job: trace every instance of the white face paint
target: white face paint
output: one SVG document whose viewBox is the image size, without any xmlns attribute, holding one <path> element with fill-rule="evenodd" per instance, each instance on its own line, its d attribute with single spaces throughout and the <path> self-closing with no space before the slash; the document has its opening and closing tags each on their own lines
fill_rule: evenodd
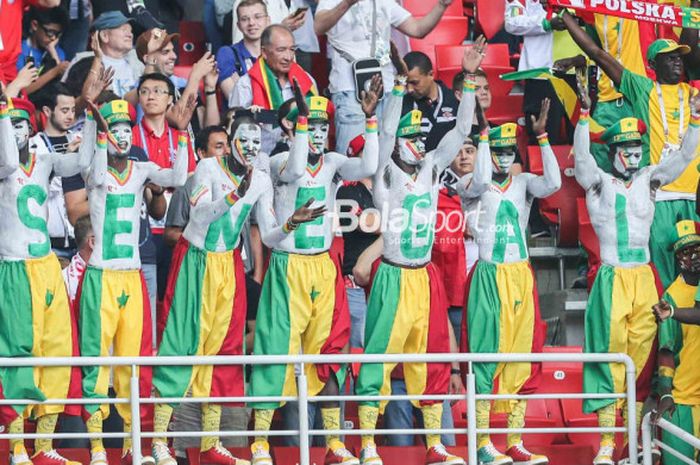
<svg viewBox="0 0 700 465">
<path fill-rule="evenodd" d="M 615 152 L 613 160 L 613 165 L 616 171 L 625 179 L 631 178 L 639 169 L 642 157 L 642 145 L 637 145 L 627 146 L 619 145 L 615 147 Z"/>
<path fill-rule="evenodd" d="M 123 157 L 127 156 L 129 154 L 132 144 L 132 129 L 130 124 L 125 122 L 112 124 L 109 129 L 111 136 L 108 145 L 108 154 L 112 156 Z"/>
<path fill-rule="evenodd" d="M 309 148 L 310 154 L 319 155 L 324 153 L 329 131 L 329 125 L 327 122 L 315 121 L 311 121 L 309 124 Z"/>
<path fill-rule="evenodd" d="M 514 162 L 516 154 L 514 147 L 505 147 L 497 149 L 493 148 L 491 150 L 493 172 L 496 174 L 505 174 L 509 172 Z"/>
<path fill-rule="evenodd" d="M 425 153 L 425 146 L 423 137 L 409 138 L 398 137 L 399 153 L 399 158 L 405 163 L 411 165 L 419 165 L 424 161 Z"/>
<path fill-rule="evenodd" d="M 232 154 L 237 160 L 245 166 L 251 163 L 258 156 L 261 146 L 261 128 L 255 124 L 240 124 L 237 128 L 232 141 Z"/>
<path fill-rule="evenodd" d="M 12 121 L 13 125 L 13 129 L 17 146 L 20 150 L 24 149 L 28 143 L 30 136 L 30 129 L 29 122 L 23 119 L 17 119 Z"/>
</svg>

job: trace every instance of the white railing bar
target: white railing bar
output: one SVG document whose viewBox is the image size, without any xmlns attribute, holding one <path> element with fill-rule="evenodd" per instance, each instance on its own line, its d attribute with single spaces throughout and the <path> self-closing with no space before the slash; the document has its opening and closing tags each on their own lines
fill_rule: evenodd
<svg viewBox="0 0 700 465">
<path fill-rule="evenodd" d="M 330 401 L 334 402 L 347 401 L 362 402 L 360 401 L 425 400 L 465 400 L 464 394 L 448 394 L 444 395 L 385 395 L 367 396 L 351 395 L 315 396 L 307 398 L 309 402 L 319 402 Z M 546 394 L 534 394 L 530 395 L 518 394 L 476 394 L 475 399 L 481 400 L 542 399 L 623 399 L 627 396 L 622 393 L 614 394 L 616 393 L 607 394 L 593 393 L 589 394 L 581 393 L 570 393 L 556 394 L 548 393 Z"/>
<path fill-rule="evenodd" d="M 189 397 L 185 398 L 167 397 L 162 398 L 156 397 L 139 399 L 142 404 L 171 403 L 239 403 L 272 402 L 288 402 L 297 401 L 298 397 L 294 396 L 240 396 L 236 397 Z M 434 400 L 464 400 L 464 394 L 446 394 L 444 395 L 388 395 L 366 396 L 351 395 L 315 396 L 307 398 L 309 402 L 372 401 Z M 475 398 L 479 400 L 522 399 L 624 399 L 626 394 L 600 394 L 568 393 L 556 394 L 548 393 L 527 395 L 511 394 L 477 394 Z M 109 404 L 129 404 L 129 398 L 113 398 L 68 399 L 48 399 L 41 401 L 26 399 L 0 399 L 0 406 L 5 405 L 86 405 Z"/>
<path fill-rule="evenodd" d="M 685 456 L 681 453 L 672 447 L 666 444 L 659 440 L 654 440 L 654 443 L 660 448 L 672 455 L 676 458 L 690 465 L 698 465 L 698 463 L 691 459 Z"/>
<path fill-rule="evenodd" d="M 700 439 L 682 429 L 670 422 L 662 418 L 661 418 L 656 422 L 656 426 L 657 426 L 669 432 L 684 441 L 691 445 L 696 449 L 700 449 Z"/>
<path fill-rule="evenodd" d="M 316 355 L 307 354 L 291 355 L 238 355 L 192 356 L 181 357 L 177 356 L 119 357 L 44 357 L 0 358 L 0 367 L 68 366 L 128 366 L 135 365 L 146 366 L 241 365 L 275 365 L 305 363 L 314 364 L 381 363 L 449 363 L 453 362 L 492 363 L 565 362 L 590 363 L 621 363 L 634 368 L 633 360 L 625 354 L 531 353 L 431 353 L 427 354 L 348 354 Z M 584 354 L 587 361 L 580 360 Z"/>
<path fill-rule="evenodd" d="M 104 432 L 99 433 L 34 433 L 0 434 L 0 440 L 21 439 L 93 439 L 97 438 L 110 439 L 123 439 L 131 435 L 130 433 Z M 223 431 L 201 432 L 169 432 L 165 433 L 145 432 L 141 432 L 139 436 L 143 438 L 164 437 L 190 437 L 217 436 L 228 437 L 251 436 L 259 435 L 258 431 Z M 295 436 L 299 434 L 299 430 L 271 430 L 264 433 L 265 436 Z"/>
<path fill-rule="evenodd" d="M 315 430 L 317 429 L 309 430 L 309 434 L 318 436 L 327 435 L 349 435 L 353 436 L 358 435 L 381 434 L 393 435 L 400 434 L 467 434 L 468 428 L 451 428 L 421 429 L 413 428 L 411 429 L 379 429 L 373 430 L 367 429 Z M 571 428 L 562 427 L 558 428 L 475 428 L 477 434 L 485 433 L 494 434 L 521 433 L 527 434 L 538 433 L 572 433 L 576 434 L 610 432 L 627 432 L 627 427 L 573 427 Z"/>
</svg>

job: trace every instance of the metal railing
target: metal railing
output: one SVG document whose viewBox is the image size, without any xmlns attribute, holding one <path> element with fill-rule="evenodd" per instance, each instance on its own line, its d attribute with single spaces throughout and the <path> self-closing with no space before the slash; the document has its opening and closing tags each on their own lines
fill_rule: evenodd
<svg viewBox="0 0 700 465">
<path fill-rule="evenodd" d="M 642 452 L 644 465 L 652 465 L 652 449 L 654 445 L 665 451 L 677 459 L 690 465 L 698 465 L 698 463 L 692 459 L 687 457 L 671 446 L 654 437 L 654 426 L 672 434 L 678 438 L 692 446 L 696 451 L 700 449 L 700 439 L 662 418 L 658 419 L 652 423 L 652 412 L 645 414 L 642 423 Z"/>
<path fill-rule="evenodd" d="M 188 402 L 195 403 L 259 402 L 298 401 L 299 413 L 299 430 L 273 430 L 265 433 L 270 436 L 299 436 L 300 465 L 310 465 L 309 452 L 309 436 L 330 434 L 345 435 L 356 435 L 380 433 L 384 435 L 419 434 L 467 434 L 467 465 L 477 465 L 477 434 L 538 433 L 582 433 L 627 432 L 631 463 L 637 463 L 636 394 L 634 382 L 626 382 L 626 393 L 612 394 L 476 394 L 475 376 L 471 365 L 475 363 L 523 363 L 534 362 L 619 363 L 625 365 L 626 380 L 636 379 L 636 370 L 632 359 L 625 354 L 531 353 L 486 354 L 476 353 L 442 353 L 438 354 L 353 354 L 331 355 L 267 355 L 160 357 L 98 357 L 0 358 L 0 367 L 69 366 L 131 366 L 130 398 L 82 399 L 49 399 L 42 401 L 23 399 L 0 399 L 0 405 L 67 404 L 77 405 L 98 404 L 130 404 L 132 419 L 132 452 L 135 465 L 141 465 L 141 439 L 157 437 L 200 437 L 216 435 L 222 437 L 247 437 L 256 435 L 256 431 L 182 432 L 153 433 L 141 431 L 140 408 L 143 404 Z M 357 363 L 468 363 L 468 368 L 465 380 L 466 394 L 452 395 L 308 396 L 304 364 L 344 364 Z M 139 392 L 138 367 L 162 365 L 261 365 L 299 364 L 297 372 L 298 396 L 163 398 L 141 398 Z M 308 402 L 341 401 L 421 400 L 467 400 L 467 428 L 360 430 L 362 429 L 322 430 L 309 429 Z M 476 400 L 534 399 L 567 399 L 626 399 L 628 427 L 498 428 L 476 428 Z M 0 439 L 45 439 L 108 438 L 126 438 L 128 433 L 65 433 L 35 434 L 0 434 Z"/>
</svg>

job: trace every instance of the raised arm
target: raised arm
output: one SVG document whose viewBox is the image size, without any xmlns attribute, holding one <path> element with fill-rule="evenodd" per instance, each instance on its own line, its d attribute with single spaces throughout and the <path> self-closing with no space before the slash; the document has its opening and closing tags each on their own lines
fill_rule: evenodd
<svg viewBox="0 0 700 465">
<path fill-rule="evenodd" d="M 334 27 L 337 23 L 350 8 L 360 0 L 341 0 L 335 7 L 328 9 L 318 9 L 314 17 L 314 30 L 317 35 L 325 35 L 330 29 Z"/>
<path fill-rule="evenodd" d="M 305 204 L 296 209 L 292 215 L 281 226 L 277 222 L 273 205 L 273 189 L 269 178 L 265 177 L 267 186 L 262 191 L 262 193 L 256 204 L 256 217 L 260 231 L 261 238 L 264 244 L 270 248 L 274 248 L 278 246 L 281 241 L 301 224 L 312 221 L 326 213 L 326 208 L 325 204 L 316 208 L 308 208 L 316 200 L 313 198 L 309 199 Z"/>
<path fill-rule="evenodd" d="M 592 187 L 599 185 L 602 181 L 599 169 L 590 151 L 590 144 L 589 113 L 591 103 L 587 87 L 583 76 L 581 72 L 577 71 L 577 78 L 579 99 L 581 103 L 581 110 L 579 120 L 574 135 L 575 177 L 577 181 L 586 192 Z"/>
<path fill-rule="evenodd" d="M 19 166 L 19 154 L 12 124 L 9 115 L 6 100 L 2 99 L 0 102 L 0 179 L 10 176 Z"/>
<path fill-rule="evenodd" d="M 178 146 L 175 159 L 172 168 L 163 168 L 152 162 L 146 162 L 149 171 L 147 177 L 149 181 L 164 187 L 178 187 L 184 185 L 187 179 L 187 175 L 189 156 L 188 134 L 181 130 L 178 134 Z"/>
<path fill-rule="evenodd" d="M 208 168 L 204 165 L 199 165 L 195 171 L 193 180 L 192 196 L 189 200 L 191 205 L 191 209 L 190 214 L 193 221 L 202 224 L 210 224 L 217 220 L 231 209 L 235 214 L 239 214 L 244 204 L 241 200 L 244 199 L 250 185 L 253 172 L 250 168 L 244 178 L 236 190 L 232 190 L 227 195 L 216 200 L 212 200 L 212 193 L 210 184 L 207 180 L 208 176 L 204 173 Z"/>
<path fill-rule="evenodd" d="M 488 138 L 488 133 L 486 128 L 482 128 L 480 135 L 479 142 L 475 164 L 473 172 L 462 177 L 458 182 L 456 188 L 461 198 L 476 198 L 482 195 L 488 188 L 491 183 L 493 170 Z"/>
<path fill-rule="evenodd" d="M 369 92 L 362 91 L 362 101 L 361 105 L 366 117 L 365 140 L 365 144 L 362 156 L 358 157 L 350 158 L 342 156 L 338 157 L 339 161 L 338 170 L 343 179 L 350 180 L 357 180 L 372 176 L 377 172 L 378 166 L 379 149 L 378 134 L 378 122 L 375 113 L 379 95 L 382 90 L 382 84 L 381 75 L 377 74 L 372 78 Z"/>
<path fill-rule="evenodd" d="M 527 180 L 527 191 L 535 197 L 540 198 L 549 196 L 561 188 L 561 176 L 558 163 L 549 143 L 545 129 L 548 114 L 551 101 L 547 98 L 543 100 L 539 117 L 535 119 L 534 115 L 531 115 L 533 129 L 536 135 L 541 152 L 543 168 L 543 176 L 528 175 Z"/>
<path fill-rule="evenodd" d="M 613 82 L 615 86 L 619 86 L 622 80 L 623 66 L 612 56 L 599 47 L 595 42 L 579 25 L 574 17 L 564 9 L 561 16 L 568 31 L 575 42 L 586 54 L 590 58 L 598 65 Z"/>
<path fill-rule="evenodd" d="M 88 112 L 82 131 L 82 139 L 77 153 L 74 152 L 62 154 L 55 152 L 50 153 L 53 170 L 58 176 L 65 177 L 76 175 L 89 169 L 95 152 L 97 133 L 97 125 L 92 115 L 92 112 Z"/>
<path fill-rule="evenodd" d="M 679 150 L 674 150 L 667 156 L 662 159 L 658 165 L 652 167 L 651 182 L 657 183 L 661 186 L 668 184 L 672 182 L 681 175 L 688 166 L 696 158 L 697 148 L 700 136 L 700 99 L 697 95 L 692 97 L 690 102 L 691 112 L 691 120 L 682 142 Z"/>
<path fill-rule="evenodd" d="M 297 81 L 294 78 L 293 87 L 295 100 L 298 111 L 295 134 L 286 163 L 283 163 L 276 174 L 282 182 L 289 183 L 293 182 L 303 176 L 308 160 L 309 143 L 308 138 L 308 119 L 309 111 L 308 106 Z"/>
</svg>

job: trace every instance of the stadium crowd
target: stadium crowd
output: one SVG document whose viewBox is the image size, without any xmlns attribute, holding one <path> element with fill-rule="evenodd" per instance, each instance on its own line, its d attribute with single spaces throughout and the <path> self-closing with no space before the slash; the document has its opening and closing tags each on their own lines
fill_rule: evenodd
<svg viewBox="0 0 700 465">
<path fill-rule="evenodd" d="M 700 74 L 698 28 L 676 30 L 617 16 L 555 8 L 545 0 L 504 0 L 503 30 L 491 42 L 508 42 L 519 54 L 518 71 L 503 78 L 522 82 L 522 117 L 498 124 L 488 120 L 493 101 L 490 88 L 502 79 L 481 67 L 490 46 L 482 35 L 469 41 L 452 82 L 441 82 L 431 55 L 406 48 L 406 36 L 418 41 L 432 33 L 456 0 L 437 0 L 417 15 L 393 0 L 0 0 L 0 357 L 163 356 L 265 354 L 336 354 L 359 348 L 366 353 L 541 353 L 547 329 L 540 314 L 535 274 L 529 261 L 528 238 L 548 233 L 537 204 L 562 188 L 562 171 L 551 145 L 573 145 L 574 175 L 582 190 L 601 253 L 589 257 L 590 287 L 586 311 L 584 353 L 626 353 L 635 361 L 638 422 L 645 404 L 684 430 L 700 437 L 700 379 L 692 366 L 700 354 L 700 233 L 696 194 L 699 179 L 700 97 L 691 82 Z M 273 465 L 268 436 L 277 409 L 283 424 L 294 430 L 298 411 L 293 403 L 255 401 L 246 406 L 214 403 L 176 405 L 173 397 L 295 396 L 295 366 L 195 366 L 140 367 L 140 396 L 169 399 L 152 407 L 154 437 L 149 455 L 154 465 L 176 465 L 187 447 L 200 447 L 199 464 L 233 465 L 240 461 L 225 446 L 250 445 L 252 465 Z M 0 396 L 7 399 L 95 399 L 94 405 L 0 405 L 0 421 L 10 434 L 23 434 L 27 421 L 36 422 L 36 433 L 83 431 L 101 434 L 113 420 L 103 398 L 130 396 L 130 367 L 1 367 Z M 352 371 L 345 365 L 305 365 L 309 395 L 338 395 L 349 382 L 357 395 L 459 393 L 465 389 L 458 364 L 373 364 Z M 359 427 L 412 428 L 415 417 L 429 430 L 451 427 L 453 420 L 448 401 L 358 402 Z M 477 394 L 529 394 L 537 390 L 542 369 L 538 363 L 475 364 Z M 550 460 L 525 448 L 520 433 L 510 432 L 503 451 L 485 434 L 478 434 L 478 459 L 484 465 L 543 465 Z M 364 434 L 357 452 L 331 432 L 325 437 L 326 465 L 383 465 L 373 434 Z M 56 450 L 51 439 L 10 439 L 10 465 L 76 465 Z M 627 381 L 623 365 L 588 362 L 583 369 L 583 393 L 623 394 Z M 208 45 L 183 75 L 177 64 L 184 31 L 177 21 L 201 12 Z M 527 400 L 476 401 L 477 428 L 488 428 L 492 413 L 506 413 L 508 429 L 524 428 Z M 425 434 L 426 465 L 463 465 L 465 460 L 449 451 L 453 435 Z M 251 442 L 209 435 L 200 440 L 166 439 L 168 430 L 246 430 L 250 422 L 256 434 Z M 614 398 L 585 399 L 583 412 L 596 414 L 600 427 L 612 427 L 623 405 Z M 327 400 L 310 409 L 311 417 L 322 429 L 341 430 L 341 404 Z M 612 433 L 602 433 L 593 465 L 612 465 L 625 454 Z M 89 438 L 90 465 L 109 465 L 104 440 Z M 541 174 L 532 173 L 523 146 L 539 146 Z M 133 421 L 128 403 L 114 407 L 127 433 Z M 121 464 L 133 463 L 130 438 L 123 440 Z M 389 445 L 413 444 L 412 436 L 390 436 Z M 664 465 L 682 463 L 664 452 Z"/>
</svg>

